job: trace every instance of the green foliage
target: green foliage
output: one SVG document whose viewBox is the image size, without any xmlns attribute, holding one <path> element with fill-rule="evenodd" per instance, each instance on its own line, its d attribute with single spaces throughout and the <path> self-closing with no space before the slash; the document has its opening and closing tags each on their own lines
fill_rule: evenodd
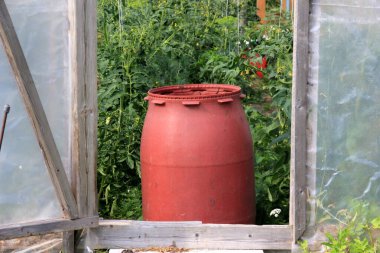
<svg viewBox="0 0 380 253">
<path fill-rule="evenodd" d="M 247 96 L 244 105 L 250 124 L 255 144 L 258 223 L 286 223 L 288 218 L 289 180 L 289 158 L 290 100 L 292 45 L 291 18 L 273 16 L 274 23 L 260 25 L 252 18 L 245 29 L 237 30 L 239 6 L 230 1 L 228 5 L 222 0 L 209 1 L 161 0 L 140 1 L 112 0 L 99 0 L 98 5 L 98 86 L 99 110 L 98 141 L 99 145 L 98 170 L 98 182 L 101 216 L 117 218 L 139 218 L 141 214 L 140 172 L 139 149 L 143 120 L 147 109 L 143 99 L 149 88 L 165 85 L 187 83 L 227 83 L 239 85 Z M 250 57 L 265 56 L 269 66 L 265 69 L 253 66 L 242 57 L 243 53 Z M 270 211 L 279 207 L 282 211 L 278 217 L 270 217 Z M 256 71 L 262 71 L 264 78 L 258 78 Z M 252 6 L 253 1 L 247 1 L 248 6 Z"/>
<path fill-rule="evenodd" d="M 347 224 L 339 228 L 338 232 L 335 236 L 330 233 L 326 233 L 327 241 L 322 245 L 326 246 L 326 252 L 337 253 L 342 253 L 346 252 L 359 253 L 365 252 L 372 253 L 377 253 L 380 249 L 380 242 L 377 234 L 375 237 L 374 233 L 378 233 L 380 228 L 379 224 L 380 218 L 378 218 L 368 221 L 366 219 L 362 220 L 358 218 L 358 214 L 355 214 L 355 216 L 350 218 Z"/>
<path fill-rule="evenodd" d="M 292 75 L 292 23 L 290 17 L 280 17 L 281 24 L 277 18 L 276 23 L 268 23 L 264 25 L 255 26 L 250 30 L 246 29 L 246 42 L 250 42 L 242 53 L 247 56 L 244 65 L 243 73 L 248 80 L 252 90 L 248 92 L 246 110 L 251 126 L 256 152 L 256 176 L 257 206 L 258 218 L 263 219 L 256 221 L 260 224 L 286 223 L 288 218 L 289 200 L 289 188 L 290 178 L 289 174 L 290 144 L 291 85 Z M 263 62 L 262 56 L 266 56 L 267 68 L 259 68 L 250 64 L 250 58 L 255 59 L 258 55 Z M 272 210 L 278 208 L 282 211 L 279 217 L 268 216 Z M 262 71 L 264 78 L 259 79 L 256 71 Z M 259 93 L 261 98 L 257 101 Z"/>
<path fill-rule="evenodd" d="M 303 253 L 310 253 L 308 241 L 306 240 L 301 240 L 303 241 L 298 241 L 299 246 Z"/>
<path fill-rule="evenodd" d="M 356 253 L 375 253 L 380 251 L 380 217 L 371 218 L 372 214 L 368 210 L 369 203 L 356 202 L 355 206 L 350 211 L 346 209 L 341 210 L 329 221 L 327 226 L 331 226 L 336 228 L 336 232 L 326 232 L 326 242 L 322 243 L 324 247 L 324 252 L 337 253 L 343 253 L 347 252 Z M 307 241 L 304 241 L 299 244 L 304 253 L 310 252 Z"/>
</svg>

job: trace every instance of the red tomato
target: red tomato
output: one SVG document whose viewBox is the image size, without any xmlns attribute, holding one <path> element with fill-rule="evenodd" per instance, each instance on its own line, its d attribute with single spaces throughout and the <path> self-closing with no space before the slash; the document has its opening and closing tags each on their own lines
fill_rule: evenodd
<svg viewBox="0 0 380 253">
<path fill-rule="evenodd" d="M 262 79 L 264 76 L 262 72 L 260 71 L 256 71 L 256 76 L 257 74 L 258 78 Z"/>
</svg>

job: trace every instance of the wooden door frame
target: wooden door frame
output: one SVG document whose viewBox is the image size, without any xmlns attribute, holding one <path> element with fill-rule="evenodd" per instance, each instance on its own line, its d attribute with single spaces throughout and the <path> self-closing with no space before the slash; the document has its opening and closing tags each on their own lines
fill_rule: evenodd
<svg viewBox="0 0 380 253">
<path fill-rule="evenodd" d="M 113 221 L 101 220 L 98 226 L 96 196 L 96 121 L 97 117 L 96 88 L 96 0 L 69 0 L 70 21 L 71 27 L 76 28 L 71 30 L 72 53 L 75 63 L 72 70 L 74 74 L 73 117 L 74 126 L 73 135 L 74 143 L 72 148 L 73 164 L 72 192 L 77 202 L 77 214 L 71 216 L 77 218 L 60 221 L 48 221 L 43 224 L 30 224 L 26 227 L 17 229 L 13 228 L 0 228 L 0 239 L 39 234 L 54 231 L 71 231 L 86 227 L 95 227 L 88 230 L 88 246 L 97 249 L 101 249 L 113 247 L 122 247 L 126 248 L 156 246 L 167 246 L 174 243 L 178 247 L 218 249 L 258 249 L 291 250 L 304 232 L 306 225 L 306 120 L 307 107 L 306 100 L 308 64 L 308 41 L 309 1 L 295 1 L 293 76 L 291 147 L 290 192 L 290 210 L 289 225 L 268 225 L 264 226 L 250 225 L 226 225 L 204 224 L 197 222 L 156 222 L 132 221 Z M 74 245 L 65 241 L 67 252 L 74 252 Z M 67 240 L 73 240 L 73 234 L 68 234 Z M 62 198 L 64 203 L 71 203 L 66 198 Z M 59 181 L 56 185 L 65 188 Z M 29 74 L 19 71 L 21 76 Z M 83 241 L 78 247 L 84 246 Z"/>
<path fill-rule="evenodd" d="M 279 250 L 292 250 L 296 248 L 296 244 L 306 230 L 306 136 L 307 102 L 308 55 L 309 25 L 309 15 L 310 1 L 295 1 L 294 12 L 293 78 L 292 99 L 291 153 L 290 174 L 290 208 L 289 225 L 267 225 L 263 226 L 251 225 L 231 225 L 203 224 L 199 222 L 162 222 L 101 220 L 98 227 L 90 229 L 86 238 L 86 242 L 81 241 L 79 249 L 87 246 L 93 249 L 122 248 L 157 247 L 164 247 L 170 245 L 174 245 L 181 248 L 202 249 L 215 249 L 236 250 L 241 249 L 252 250 L 256 249 Z"/>
</svg>

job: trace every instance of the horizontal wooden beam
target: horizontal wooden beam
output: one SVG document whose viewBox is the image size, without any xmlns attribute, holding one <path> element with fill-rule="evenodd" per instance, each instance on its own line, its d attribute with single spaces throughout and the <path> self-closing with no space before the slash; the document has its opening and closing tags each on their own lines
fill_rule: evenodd
<svg viewBox="0 0 380 253">
<path fill-rule="evenodd" d="M 57 147 L 45 113 L 24 54 L 15 30 L 6 5 L 4 0 L 0 0 L 0 37 L 11 66 L 22 98 L 30 119 L 39 144 L 41 148 L 50 177 L 54 186 L 64 214 L 68 218 L 78 218 L 78 208 L 73 194 Z"/>
<path fill-rule="evenodd" d="M 40 235 L 48 233 L 51 233 L 67 231 L 78 230 L 83 228 L 94 227 L 98 226 L 99 217 L 90 217 L 86 218 L 72 220 L 65 220 L 61 219 L 57 220 L 51 220 L 41 221 L 30 223 L 23 223 L 11 226 L 0 226 L 0 240 L 4 240 L 11 239 L 19 237 Z"/>
<path fill-rule="evenodd" d="M 238 225 L 204 224 L 197 222 L 156 222 L 134 221 L 100 220 L 98 227 L 90 229 L 86 238 L 81 241 L 80 248 L 88 246 L 92 249 L 123 248 L 125 249 L 138 248 L 175 246 L 180 248 L 193 249 L 198 249 L 249 250 L 261 249 L 286 250 L 290 250 L 292 246 L 292 227 L 285 225 L 268 225 L 264 226 L 250 225 Z"/>
</svg>

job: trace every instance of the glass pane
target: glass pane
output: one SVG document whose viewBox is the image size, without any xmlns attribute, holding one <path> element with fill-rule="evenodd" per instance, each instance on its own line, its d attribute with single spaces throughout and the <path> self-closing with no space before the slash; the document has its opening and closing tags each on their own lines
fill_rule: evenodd
<svg viewBox="0 0 380 253">
<path fill-rule="evenodd" d="M 8 7 L 39 93 L 65 167 L 67 171 L 70 167 L 70 113 L 71 109 L 69 63 L 69 26 L 67 6 L 67 0 L 10 0 L 5 2 Z M 62 217 L 62 212 L 44 162 L 43 156 L 34 133 L 16 84 L 10 67 L 2 46 L 0 46 L 0 108 L 9 103 L 11 110 L 7 123 L 3 145 L 0 156 L 0 226 L 22 222 L 27 222 Z"/>
<path fill-rule="evenodd" d="M 380 21 L 380 1 L 366 0 L 352 0 L 348 1 L 328 0 L 312 0 L 312 6 L 310 36 L 310 67 L 308 91 L 309 95 L 308 105 L 310 109 L 308 119 L 309 124 L 308 131 L 308 173 L 309 179 L 308 183 L 311 195 L 310 202 L 310 225 L 316 225 L 324 223 L 331 224 L 341 222 L 341 214 L 347 210 L 353 210 L 356 205 L 367 205 L 369 218 L 377 217 L 380 212 L 380 74 Z"/>
</svg>

